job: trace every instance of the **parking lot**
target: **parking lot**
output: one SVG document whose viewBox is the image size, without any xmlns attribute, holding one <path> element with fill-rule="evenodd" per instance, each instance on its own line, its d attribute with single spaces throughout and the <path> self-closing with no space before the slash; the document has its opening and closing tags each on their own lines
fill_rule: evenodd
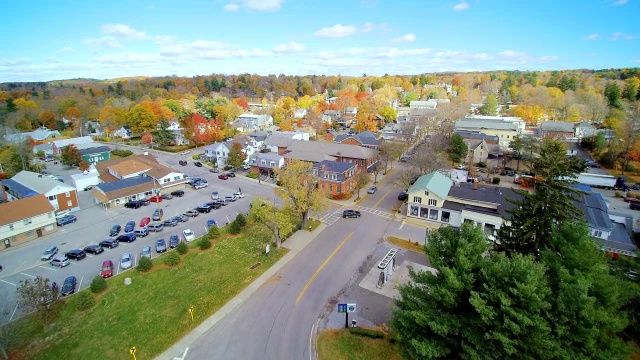
<svg viewBox="0 0 640 360">
<path fill-rule="evenodd" d="M 186 195 L 135 209 L 127 209 L 122 206 L 106 210 L 96 203 L 90 191 L 80 191 L 77 196 L 82 210 L 72 213 L 78 217 L 77 222 L 60 227 L 57 233 L 27 243 L 17 247 L 0 252 L 0 263 L 3 267 L 0 277 L 0 302 L 6 304 L 15 304 L 15 292 L 21 281 L 43 276 L 60 285 L 67 276 L 75 276 L 78 280 L 78 289 L 88 288 L 93 277 L 99 275 L 101 265 L 104 260 L 112 260 L 115 267 L 114 275 L 121 273 L 120 260 L 123 253 L 128 252 L 133 256 L 132 268 L 124 271 L 131 271 L 136 266 L 143 246 L 151 246 L 153 258 L 159 255 L 155 253 L 155 241 L 161 237 L 168 242 L 171 235 L 176 234 L 183 240 L 182 231 L 190 228 L 197 238 L 205 233 L 207 220 L 213 219 L 221 226 L 232 221 L 240 213 L 246 214 L 253 199 L 257 196 L 272 199 L 274 195 L 272 187 L 240 176 L 226 180 L 217 179 L 217 174 L 209 173 L 206 168 L 196 168 L 190 161 L 187 167 L 175 167 L 191 175 L 206 179 L 209 186 L 199 190 L 195 190 L 188 186 L 184 190 Z M 112 249 L 106 249 L 102 254 L 96 255 L 87 254 L 86 258 L 79 261 L 72 260 L 69 266 L 61 268 L 51 266 L 48 261 L 39 260 L 46 247 L 54 245 L 60 249 L 56 257 L 74 249 L 80 249 L 108 238 L 111 227 L 117 224 L 123 227 L 127 221 L 135 221 L 137 227 L 142 217 L 151 217 L 155 209 L 160 208 L 164 211 L 163 220 L 181 214 L 211 200 L 211 191 L 218 191 L 221 196 L 230 195 L 240 190 L 244 193 L 245 197 L 220 208 L 179 223 L 174 227 L 166 227 L 159 233 L 152 232 L 146 237 L 139 237 L 131 243 L 120 242 L 119 246 Z M 47 171 L 60 177 L 67 183 L 71 183 L 69 175 L 79 172 L 49 163 Z M 5 306 L 2 322 L 20 315 L 20 311 L 15 305 Z M 167 192 L 175 190 L 171 188 Z"/>
</svg>

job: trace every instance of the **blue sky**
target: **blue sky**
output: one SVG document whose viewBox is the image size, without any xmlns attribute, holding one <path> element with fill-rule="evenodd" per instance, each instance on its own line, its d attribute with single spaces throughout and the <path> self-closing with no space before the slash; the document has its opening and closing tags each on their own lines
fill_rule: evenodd
<svg viewBox="0 0 640 360">
<path fill-rule="evenodd" d="M 0 21 L 0 81 L 43 81 L 81 77 L 102 79 L 131 76 L 195 75 L 248 73 L 305 75 L 310 74 L 356 75 L 415 74 L 444 71 L 535 70 L 640 67 L 640 0 L 453 0 L 329 0 L 317 1 L 285 0 L 116 0 L 112 1 L 84 0 L 48 1 L 21 0 L 4 3 Z"/>
</svg>

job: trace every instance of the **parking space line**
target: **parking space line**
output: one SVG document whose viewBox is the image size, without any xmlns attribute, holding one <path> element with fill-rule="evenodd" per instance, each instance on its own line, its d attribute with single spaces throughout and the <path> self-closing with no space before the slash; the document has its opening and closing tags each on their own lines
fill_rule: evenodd
<svg viewBox="0 0 640 360">
<path fill-rule="evenodd" d="M 28 277 L 35 278 L 37 277 L 29 274 L 24 273 L 20 272 L 22 273 L 18 273 L 20 274 Z"/>
<path fill-rule="evenodd" d="M 78 287 L 78 291 L 80 291 L 81 287 L 84 277 L 85 276 L 82 276 L 79 283 Z"/>
<path fill-rule="evenodd" d="M 47 270 L 53 271 L 57 271 L 57 269 L 54 269 L 50 267 L 46 267 L 41 265 L 37 267 L 39 267 Z M 27 276 L 29 276 L 28 274 Z"/>
<path fill-rule="evenodd" d="M 17 286 L 17 285 L 8 281 L 4 280 L 1 280 L 0 278 L 0 281 L 8 284 L 13 286 Z"/>
</svg>

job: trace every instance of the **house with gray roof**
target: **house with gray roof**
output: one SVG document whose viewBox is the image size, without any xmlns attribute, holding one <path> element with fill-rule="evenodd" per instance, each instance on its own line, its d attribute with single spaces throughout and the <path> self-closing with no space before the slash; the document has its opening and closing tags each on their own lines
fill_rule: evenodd
<svg viewBox="0 0 640 360">
<path fill-rule="evenodd" d="M 367 130 L 356 134 L 339 134 L 335 135 L 334 142 L 337 143 L 356 145 L 378 150 L 381 144 L 381 139 L 377 135 L 372 132 Z"/>
<path fill-rule="evenodd" d="M 553 138 L 557 139 L 562 140 L 570 139 L 575 137 L 575 125 L 574 123 L 559 121 L 544 121 L 540 123 L 539 130 L 539 136 L 542 138 Z"/>
<path fill-rule="evenodd" d="M 78 137 L 59 140 L 53 141 L 52 146 L 54 155 L 60 154 L 63 148 L 70 145 L 75 145 L 76 147 L 91 143 L 95 143 L 94 142 L 91 136 L 84 136 L 82 137 Z"/>
<path fill-rule="evenodd" d="M 45 175 L 28 171 L 21 171 L 9 179 L 2 181 L 2 189 L 5 200 L 12 201 L 34 196 L 41 194 L 45 196 L 54 208 L 56 212 L 80 210 L 75 187 L 66 184 L 52 175 Z"/>
<path fill-rule="evenodd" d="M 31 139 L 37 142 L 47 141 L 61 137 L 61 134 L 56 130 L 51 130 L 45 127 L 41 127 L 37 129 L 30 132 L 7 134 L 3 136 L 4 140 L 9 143 L 16 144 Z"/>
<path fill-rule="evenodd" d="M 269 152 L 261 153 L 263 152 L 258 152 L 251 155 L 248 159 L 247 164 L 251 166 L 251 173 L 257 173 L 261 175 L 270 175 L 274 173 L 277 169 L 284 167 L 285 162 L 283 156 L 276 154 L 278 153 Z"/>
<path fill-rule="evenodd" d="M 258 114 L 246 113 L 239 116 L 236 120 L 236 122 L 241 123 L 245 125 L 245 131 L 260 129 L 273 125 L 273 119 L 271 115 L 265 114 Z"/>
<path fill-rule="evenodd" d="M 511 119 L 494 117 L 490 118 L 486 117 L 468 117 L 457 121 L 456 121 L 454 130 L 459 130 L 482 133 L 491 136 L 497 136 L 499 140 L 499 144 L 502 149 L 509 149 L 509 143 L 516 137 L 522 134 L 524 130 L 524 124 L 523 120 L 517 121 Z"/>
<path fill-rule="evenodd" d="M 292 160 L 299 160 L 313 162 L 317 162 L 325 160 L 333 160 L 341 162 L 355 163 L 359 169 L 364 169 L 369 172 L 373 171 L 379 162 L 378 150 L 376 150 L 360 146 L 334 143 L 311 141 L 296 141 L 287 147 L 284 154 L 285 162 Z"/>
<path fill-rule="evenodd" d="M 318 180 L 318 186 L 321 191 L 336 199 L 348 199 L 356 188 L 356 176 L 359 172 L 355 163 L 333 161 L 331 160 L 324 160 L 314 164 L 312 168 L 313 173 Z"/>
</svg>

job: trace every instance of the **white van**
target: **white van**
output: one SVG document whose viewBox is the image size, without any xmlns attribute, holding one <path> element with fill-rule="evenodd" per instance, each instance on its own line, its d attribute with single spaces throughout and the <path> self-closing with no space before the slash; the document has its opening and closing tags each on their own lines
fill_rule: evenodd
<svg viewBox="0 0 640 360">
<path fill-rule="evenodd" d="M 148 231 L 158 232 L 163 230 L 164 226 L 164 224 L 162 223 L 152 223 L 148 225 L 147 226 Z"/>
</svg>

